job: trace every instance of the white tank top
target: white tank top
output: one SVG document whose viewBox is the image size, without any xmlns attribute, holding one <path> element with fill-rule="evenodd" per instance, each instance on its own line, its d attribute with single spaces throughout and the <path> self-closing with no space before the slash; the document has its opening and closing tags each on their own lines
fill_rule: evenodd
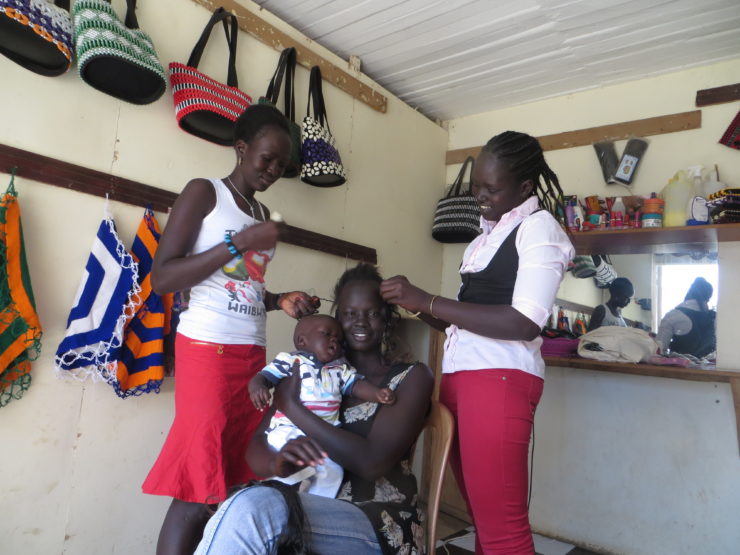
<svg viewBox="0 0 740 555">
<path fill-rule="evenodd" d="M 611 326 L 628 327 L 625 321 L 622 316 L 616 316 L 612 313 L 610 309 L 606 304 L 602 304 L 605 310 L 605 314 L 601 324 L 601 326 Z"/>
<path fill-rule="evenodd" d="M 227 344 L 250 344 L 264 346 L 266 342 L 265 335 L 266 314 L 264 296 L 266 289 L 264 277 L 268 263 L 274 255 L 274 248 L 266 251 L 249 251 L 244 253 L 242 258 L 235 258 L 190 290 L 189 308 L 181 314 L 177 331 L 192 339 Z M 260 222 L 241 210 L 237 205 L 229 189 L 220 179 L 210 179 L 216 194 L 216 206 L 203 220 L 199 234 L 190 254 L 201 253 L 224 241 L 225 233 L 233 234 Z"/>
</svg>

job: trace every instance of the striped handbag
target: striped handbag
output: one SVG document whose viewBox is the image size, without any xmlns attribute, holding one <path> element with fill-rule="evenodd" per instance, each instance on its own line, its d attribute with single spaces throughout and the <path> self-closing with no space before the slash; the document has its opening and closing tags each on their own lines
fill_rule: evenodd
<svg viewBox="0 0 740 555">
<path fill-rule="evenodd" d="M 56 0 L 52 3 L 45 0 L 0 0 L 0 53 L 29 70 L 45 76 L 57 76 L 66 72 L 73 63 L 73 50 L 72 23 L 69 11 L 69 0 Z"/>
<path fill-rule="evenodd" d="M 438 201 L 432 228 L 432 237 L 441 243 L 468 243 L 480 233 L 480 210 L 477 200 L 472 196 L 470 184 L 463 186 L 463 181 L 469 167 L 472 176 L 474 157 L 468 156 L 463 164 L 461 169 L 446 196 Z"/>
<path fill-rule="evenodd" d="M 72 9 L 79 75 L 84 81 L 97 90 L 119 99 L 139 105 L 150 104 L 160 98 L 166 89 L 166 78 L 164 69 L 156 53 L 150 36 L 140 29 L 135 13 L 136 0 L 126 0 L 127 9 L 124 23 L 119 19 L 109 0 L 76 0 Z"/>
<path fill-rule="evenodd" d="M 238 29 L 236 17 L 221 7 L 213 13 L 200 38 L 193 49 L 187 64 L 173 62 L 169 64 L 170 78 L 177 121 L 181 129 L 193 135 L 224 146 L 232 146 L 234 123 L 238 118 L 252 103 L 252 97 L 239 90 L 235 63 Z M 229 55 L 227 84 L 222 83 L 198 71 L 197 68 L 213 27 L 222 21 L 229 48 Z"/>
</svg>

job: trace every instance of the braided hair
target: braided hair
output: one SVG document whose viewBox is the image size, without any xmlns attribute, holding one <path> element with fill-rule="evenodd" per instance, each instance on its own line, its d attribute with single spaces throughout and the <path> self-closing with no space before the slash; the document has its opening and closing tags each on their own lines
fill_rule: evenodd
<svg viewBox="0 0 740 555">
<path fill-rule="evenodd" d="M 487 153 L 503 161 L 518 183 L 523 183 L 528 180 L 532 181 L 534 185 L 532 195 L 538 197 L 540 207 L 551 213 L 558 221 L 563 222 L 565 211 L 563 203 L 563 193 L 556 175 L 545 160 L 542 148 L 536 138 L 524 133 L 512 131 L 506 131 L 491 138 L 482 149 L 482 153 Z"/>
</svg>

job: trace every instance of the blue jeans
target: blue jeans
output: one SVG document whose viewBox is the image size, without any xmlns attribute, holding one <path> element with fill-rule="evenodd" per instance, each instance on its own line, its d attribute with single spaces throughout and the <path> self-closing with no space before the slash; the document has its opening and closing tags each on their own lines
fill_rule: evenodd
<svg viewBox="0 0 740 555">
<path fill-rule="evenodd" d="M 281 493 L 273 488 L 255 486 L 238 492 L 224 502 L 207 524 L 203 537 L 194 555 L 263 555 L 275 553 L 278 541 L 287 522 L 288 512 L 286 504 Z M 309 542 L 312 549 L 321 554 L 334 555 L 340 553 L 351 553 L 355 555 L 375 555 L 382 553 L 374 530 L 364 513 L 351 503 L 309 494 L 300 494 L 300 499 L 310 526 Z"/>
</svg>

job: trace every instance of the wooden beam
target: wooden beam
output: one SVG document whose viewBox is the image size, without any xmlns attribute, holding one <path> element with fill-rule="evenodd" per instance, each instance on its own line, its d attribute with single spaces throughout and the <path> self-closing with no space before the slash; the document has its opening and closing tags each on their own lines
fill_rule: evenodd
<svg viewBox="0 0 740 555">
<path fill-rule="evenodd" d="M 596 142 L 607 140 L 620 140 L 635 136 L 643 137 L 701 128 L 701 110 L 693 111 L 673 114 L 571 131 L 538 137 L 543 150 L 548 151 L 590 145 Z M 477 156 L 483 146 L 446 151 L 446 165 L 460 164 L 469 156 Z"/>
<path fill-rule="evenodd" d="M 732 393 L 735 412 L 736 420 L 736 429 L 737 431 L 738 447 L 740 451 L 740 377 L 734 377 L 730 379 L 730 384 Z"/>
<path fill-rule="evenodd" d="M 296 48 L 297 62 L 307 68 L 319 65 L 323 79 L 376 110 L 382 113 L 387 112 L 387 98 L 345 71 L 339 68 L 329 61 L 310 50 L 305 46 L 269 23 L 262 19 L 234 0 L 192 0 L 213 12 L 221 6 L 236 16 L 241 29 L 265 44 L 279 51 L 290 46 Z M 267 88 L 267 82 L 263 87 Z"/>
<path fill-rule="evenodd" d="M 9 173 L 16 167 L 16 175 L 31 180 L 105 198 L 141 207 L 151 206 L 154 211 L 167 213 L 173 205 L 179 194 L 141 183 L 13 147 L 0 144 L 0 172 Z M 287 226 L 287 234 L 280 240 L 285 243 L 364 262 L 377 264 L 377 253 L 374 249 L 292 226 Z"/>
<path fill-rule="evenodd" d="M 740 99 L 740 83 L 730 85 L 696 91 L 696 106 L 700 107 L 717 104 L 732 102 Z"/>
<path fill-rule="evenodd" d="M 550 357 L 546 356 L 542 358 L 548 366 L 564 367 L 606 372 L 621 373 L 645 376 L 693 381 L 716 382 L 729 383 L 734 379 L 740 379 L 740 372 L 731 370 L 716 370 L 645 364 L 622 363 L 602 361 L 577 357 Z"/>
</svg>

